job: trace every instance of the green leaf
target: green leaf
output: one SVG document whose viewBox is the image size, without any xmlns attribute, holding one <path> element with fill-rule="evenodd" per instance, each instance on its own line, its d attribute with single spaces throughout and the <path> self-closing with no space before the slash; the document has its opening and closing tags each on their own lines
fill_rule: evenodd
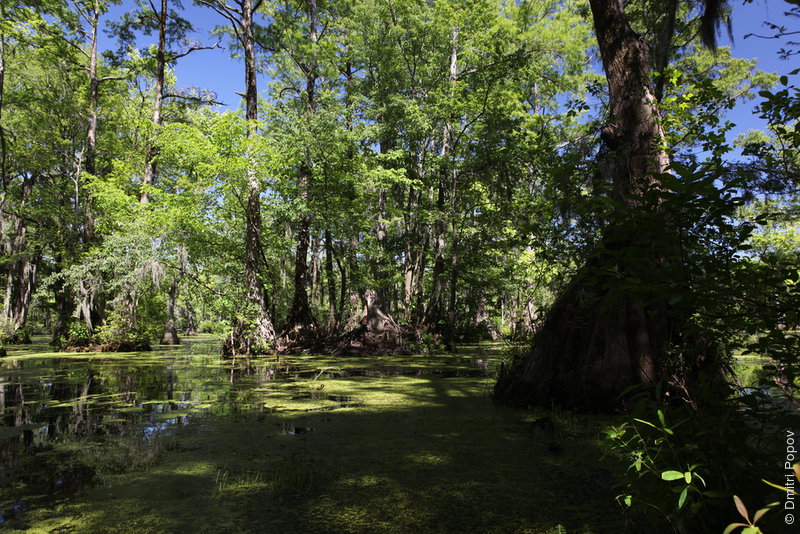
<svg viewBox="0 0 800 534">
<path fill-rule="evenodd" d="M 671 481 L 685 478 L 684 477 L 684 474 L 685 473 L 673 470 L 669 470 L 662 473 L 661 476 L 662 480 Z"/>
<path fill-rule="evenodd" d="M 635 421 L 642 423 L 651 427 L 655 429 L 657 429 L 657 427 L 652 423 L 648 421 L 642 419 L 634 418 Z"/>
<path fill-rule="evenodd" d="M 766 507 L 768 508 L 763 508 L 757 511 L 754 515 L 753 522 L 754 524 L 758 522 L 770 509 L 770 508 Z"/>
<path fill-rule="evenodd" d="M 735 530 L 740 527 L 748 527 L 749 525 L 742 523 L 730 523 L 723 532 L 723 534 L 729 534 Z"/>
<path fill-rule="evenodd" d="M 682 508 L 686 500 L 688 494 L 688 490 L 689 488 L 687 485 L 681 493 L 678 500 L 678 509 Z"/>
<path fill-rule="evenodd" d="M 762 482 L 781 491 L 797 495 L 797 492 L 793 490 L 783 486 L 770 482 L 766 480 L 762 479 Z"/>
<path fill-rule="evenodd" d="M 684 478 L 687 484 L 691 484 L 692 480 L 692 473 L 689 471 L 688 471 L 684 473 Z"/>
</svg>

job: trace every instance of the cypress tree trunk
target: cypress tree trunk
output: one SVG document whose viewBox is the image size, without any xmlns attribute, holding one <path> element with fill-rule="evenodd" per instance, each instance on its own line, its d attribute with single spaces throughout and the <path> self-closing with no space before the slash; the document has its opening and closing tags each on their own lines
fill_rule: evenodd
<svg viewBox="0 0 800 534">
<path fill-rule="evenodd" d="M 3 315 L 0 324 L 4 331 L 0 330 L 0 339 L 13 343 L 30 343 L 30 339 L 24 332 L 20 333 L 26 323 L 36 281 L 38 259 L 30 248 L 27 237 L 28 230 L 23 217 L 17 217 L 16 221 L 10 220 L 13 226 L 13 237 L 5 234 L 9 231 L 5 223 L 0 224 L 0 250 L 15 259 L 8 263 L 6 275 L 6 290 L 3 308 Z M 28 177 L 23 179 L 20 202 L 20 210 L 24 209 L 30 198 L 35 177 Z"/>
<path fill-rule="evenodd" d="M 101 6 L 98 0 L 94 0 L 91 6 L 83 16 L 89 25 L 90 30 L 88 36 L 90 46 L 89 57 L 89 64 L 87 72 L 89 80 L 88 113 L 86 136 L 86 150 L 83 165 L 88 178 L 83 174 L 80 163 L 77 168 L 77 180 L 91 180 L 97 175 L 97 138 L 100 78 L 98 71 L 98 56 L 97 41 Z M 103 316 L 100 304 L 103 300 L 98 294 L 98 290 L 93 281 L 88 278 L 80 281 L 78 294 L 79 300 L 79 318 L 84 321 L 90 333 L 102 322 Z M 82 240 L 84 250 L 88 250 L 95 239 L 95 225 L 93 201 L 92 197 L 89 193 L 88 187 L 84 187 L 78 198 L 76 195 L 76 202 L 80 201 L 83 206 L 83 217 Z"/>
<path fill-rule="evenodd" d="M 160 343 L 163 345 L 176 345 L 180 343 L 180 341 L 175 324 L 175 307 L 178 291 L 178 280 L 176 277 L 172 282 L 169 290 L 168 313 L 169 318 L 164 330 Z"/>
<path fill-rule="evenodd" d="M 259 277 L 262 248 L 260 236 L 262 222 L 260 208 L 261 184 L 257 174 L 255 159 L 252 154 L 247 154 L 248 161 L 245 212 L 246 225 L 245 234 L 245 255 L 244 259 L 246 300 L 251 304 L 255 316 L 243 321 L 237 319 L 230 334 L 223 344 L 222 351 L 224 355 L 250 354 L 274 348 L 275 334 L 262 282 Z M 246 91 L 245 90 L 246 118 L 248 122 L 247 138 L 251 139 L 257 135 L 255 122 L 257 118 L 257 90 L 255 44 L 253 33 L 253 6 L 251 0 L 243 0 L 239 3 L 241 18 L 236 18 L 234 13 L 230 13 L 229 20 L 236 21 L 244 50 Z M 225 9 L 221 4 L 216 5 L 221 9 Z"/>
<path fill-rule="evenodd" d="M 643 195 L 649 188 L 658 187 L 659 174 L 665 172 L 669 163 L 658 107 L 650 77 L 649 53 L 646 41 L 629 26 L 622 3 L 617 0 L 590 0 L 598 43 L 609 86 L 609 122 L 602 132 L 606 156 L 601 165 L 612 185 L 617 207 L 613 222 L 606 231 L 599 251 L 579 272 L 558 297 L 535 338 L 529 356 L 501 375 L 495 387 L 495 399 L 517 405 L 550 405 L 554 402 L 563 406 L 593 409 L 610 409 L 617 404 L 619 394 L 632 385 L 668 378 L 666 355 L 671 327 L 666 303 L 641 290 L 629 290 L 622 282 L 626 277 L 649 276 L 652 282 L 658 275 L 659 265 L 669 261 L 656 244 L 666 230 L 650 223 L 658 206 L 645 206 Z"/>
<path fill-rule="evenodd" d="M 55 277 L 52 284 L 57 318 L 53 330 L 52 345 L 59 345 L 62 339 L 68 335 L 68 328 L 75 306 L 72 291 L 66 285 L 61 277 Z M 63 262 L 62 254 L 56 254 L 56 264 L 60 269 Z"/>
<path fill-rule="evenodd" d="M 96 176 L 97 140 L 97 135 L 99 87 L 97 38 L 100 10 L 99 2 L 95 0 L 91 13 L 90 24 L 91 29 L 90 40 L 90 60 L 88 73 L 89 77 L 89 115 L 87 133 L 87 146 L 85 164 L 86 172 L 92 176 Z M 91 196 L 85 191 L 84 196 L 84 216 L 83 240 L 86 245 L 94 240 L 95 225 L 92 201 Z"/>
<path fill-rule="evenodd" d="M 0 189 L 5 192 L 7 188 L 7 140 L 3 120 L 4 99 L 5 77 L 5 35 L 0 31 Z M 6 20 L 4 3 L 0 7 L 0 16 L 4 20 Z"/>
<path fill-rule="evenodd" d="M 153 13 L 157 16 L 159 30 L 156 57 L 157 63 L 153 107 L 153 115 L 154 135 L 157 136 L 163 121 L 162 113 L 166 59 L 166 26 L 168 13 L 167 8 L 167 0 L 161 0 L 160 11 Z M 140 194 L 140 203 L 149 203 L 148 187 L 154 184 L 156 172 L 156 160 L 159 150 L 158 143 L 154 140 L 146 153 L 145 166 L 142 182 L 143 187 Z"/>
<path fill-rule="evenodd" d="M 452 337 L 451 332 L 453 325 L 448 323 L 445 313 L 445 257 L 447 225 L 445 219 L 447 203 L 447 185 L 452 179 L 452 165 L 449 160 L 453 146 L 453 124 L 449 118 L 445 122 L 442 135 L 442 143 L 440 156 L 443 163 L 443 167 L 437 190 L 436 208 L 438 216 L 434 224 L 434 263 L 432 275 L 432 289 L 428 305 L 425 314 L 425 326 L 438 333 L 444 334 L 447 347 L 452 350 Z M 451 87 L 450 97 L 453 97 L 453 86 L 457 79 L 459 29 L 455 26 L 451 32 L 451 50 L 449 60 L 449 75 L 448 80 Z M 455 190 L 451 194 L 450 203 L 454 200 Z"/>
<path fill-rule="evenodd" d="M 248 186 L 246 216 L 247 220 L 245 274 L 249 301 L 255 304 L 259 316 L 256 320 L 255 338 L 252 344 L 264 347 L 270 347 L 274 341 L 274 330 L 261 281 L 258 276 L 262 251 L 260 238 L 261 226 L 260 199 L 261 185 L 256 172 L 255 164 L 251 159 L 248 175 Z M 253 34 L 252 4 L 250 0 L 243 0 L 242 5 L 242 31 L 244 43 L 246 72 L 246 119 L 250 121 L 247 135 L 249 140 L 257 135 L 255 124 L 251 121 L 257 121 L 257 92 L 255 46 Z"/>
<path fill-rule="evenodd" d="M 296 244 L 294 290 L 292 305 L 283 333 L 297 342 L 307 343 L 313 340 L 317 333 L 317 325 L 309 304 L 309 300 L 306 287 L 308 276 L 308 263 L 307 259 L 309 246 L 310 218 L 305 210 L 299 217 Z M 313 52 L 309 61 L 303 68 L 306 75 L 306 105 L 309 118 L 315 114 L 316 98 L 317 63 L 315 56 L 317 43 L 319 38 L 317 29 L 318 21 L 317 0 L 307 0 L 309 12 L 309 40 Z M 303 207 L 307 208 L 309 185 L 312 169 L 312 163 L 310 149 L 306 146 L 305 153 L 305 161 L 300 167 L 298 175 L 298 187 Z"/>
<path fill-rule="evenodd" d="M 339 328 L 339 316 L 336 299 L 337 300 L 336 285 L 333 262 L 334 264 L 332 236 L 330 230 L 326 228 L 324 237 L 325 259 L 325 274 L 327 289 L 328 308 L 329 312 L 327 329 L 329 335 L 335 334 Z M 344 284 L 344 279 L 341 283 Z"/>
</svg>

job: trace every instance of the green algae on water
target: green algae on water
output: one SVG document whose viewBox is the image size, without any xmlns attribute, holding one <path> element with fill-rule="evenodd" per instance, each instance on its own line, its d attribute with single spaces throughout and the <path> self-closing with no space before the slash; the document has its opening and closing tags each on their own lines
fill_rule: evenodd
<svg viewBox="0 0 800 534">
<path fill-rule="evenodd" d="M 304 356 L 259 358 L 231 363 L 199 349 L 189 339 L 181 349 L 110 357 L 104 354 L 62 359 L 56 354 L 5 361 L 0 373 L 6 393 L 4 428 L 22 428 L 0 438 L 14 465 L 4 471 L 7 483 L 2 489 L 2 510 L 11 510 L 16 503 L 25 502 L 25 512 L 3 518 L 9 531 L 44 532 L 476 532 L 599 532 L 621 528 L 612 490 L 603 469 L 597 435 L 598 421 L 586 416 L 555 414 L 563 441 L 561 456 L 552 456 L 547 443 L 529 431 L 526 422 L 543 414 L 495 406 L 489 397 L 500 355 L 492 345 L 472 347 L 469 352 L 454 355 L 410 356 L 365 359 Z M 49 472 L 31 476 L 45 457 Z"/>
</svg>

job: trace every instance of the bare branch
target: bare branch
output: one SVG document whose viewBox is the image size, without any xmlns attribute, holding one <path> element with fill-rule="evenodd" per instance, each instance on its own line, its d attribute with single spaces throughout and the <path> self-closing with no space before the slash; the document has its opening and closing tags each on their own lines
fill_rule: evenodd
<svg viewBox="0 0 800 534">
<path fill-rule="evenodd" d="M 330 20 L 326 18 L 324 26 L 321 31 L 318 38 L 318 42 L 322 40 L 330 24 Z"/>
<path fill-rule="evenodd" d="M 73 0 L 73 5 L 75 10 L 87 23 L 91 24 L 91 20 L 88 15 L 82 7 L 79 2 Z M 87 35 L 82 29 L 78 30 L 86 36 Z"/>
<path fill-rule="evenodd" d="M 235 15 L 241 16 L 241 12 L 226 5 L 217 3 L 210 0 L 199 0 L 199 3 L 213 10 L 226 19 L 231 22 L 238 37 L 238 31 L 237 27 L 241 26 L 241 22 Z"/>
<path fill-rule="evenodd" d="M 123 76 L 107 76 L 99 79 L 98 78 L 98 83 L 100 83 L 108 81 L 112 81 L 116 80 L 117 81 L 124 80 L 127 78 Z"/>
<path fill-rule="evenodd" d="M 184 52 L 179 54 L 175 54 L 170 56 L 169 62 L 172 62 L 176 60 L 187 56 L 193 52 L 200 50 L 205 50 L 222 49 L 218 42 L 211 46 L 195 46 L 191 47 Z"/>
<path fill-rule="evenodd" d="M 297 87 L 291 86 L 287 87 L 285 87 L 279 91 L 278 99 L 283 98 L 283 94 L 288 91 L 293 91 L 300 95 L 302 94 L 300 90 Z"/>
<path fill-rule="evenodd" d="M 199 3 L 213 9 L 227 18 L 233 17 L 235 15 L 242 17 L 242 11 L 231 6 L 218 0 L 199 0 Z"/>
<path fill-rule="evenodd" d="M 192 101 L 204 105 L 226 105 L 222 102 L 216 100 L 216 97 L 209 94 L 194 94 L 187 92 L 170 92 L 163 95 L 164 98 L 172 98 Z"/>
<path fill-rule="evenodd" d="M 744 36 L 745 40 L 750 37 L 754 37 L 762 39 L 778 39 L 787 36 L 792 35 L 796 35 L 800 34 L 800 31 L 792 31 L 790 32 L 782 32 L 778 34 L 774 35 L 764 35 L 753 33 L 749 33 Z"/>
</svg>

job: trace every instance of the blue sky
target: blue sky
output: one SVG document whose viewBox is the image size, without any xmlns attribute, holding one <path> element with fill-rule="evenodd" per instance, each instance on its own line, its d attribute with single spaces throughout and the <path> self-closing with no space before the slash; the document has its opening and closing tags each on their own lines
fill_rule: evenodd
<svg viewBox="0 0 800 534">
<path fill-rule="evenodd" d="M 798 66 L 793 60 L 780 60 L 777 52 L 785 42 L 774 39 L 744 38 L 749 33 L 768 35 L 773 33 L 763 25 L 766 20 L 776 24 L 784 24 L 790 28 L 798 25 L 798 21 L 787 20 L 783 13 L 790 7 L 782 0 L 755 0 L 750 4 L 742 4 L 742 0 L 735 0 L 732 18 L 733 42 L 732 44 L 724 30 L 719 43 L 724 46 L 731 46 L 733 56 L 747 59 L 754 58 L 758 59 L 758 68 L 765 71 L 786 74 Z M 741 104 L 729 114 L 729 119 L 736 123 L 738 132 L 745 132 L 751 129 L 763 128 L 764 122 L 753 114 L 752 110 L 758 99 Z"/>
<path fill-rule="evenodd" d="M 755 0 L 749 4 L 743 4 L 743 0 L 733 0 L 732 22 L 734 42 L 730 42 L 724 30 L 719 41 L 722 46 L 732 46 L 732 56 L 744 58 L 757 58 L 759 69 L 783 74 L 797 67 L 795 62 L 779 60 L 777 52 L 781 45 L 779 41 L 753 38 L 744 39 L 744 35 L 751 33 L 770 33 L 762 26 L 765 19 L 777 23 L 783 22 L 790 26 L 798 21 L 786 21 L 783 12 L 789 6 L 782 0 Z M 241 97 L 235 94 L 244 90 L 244 69 L 241 60 L 231 59 L 230 50 L 199 51 L 180 60 L 175 71 L 179 87 L 195 86 L 216 91 L 219 100 L 232 109 L 239 108 Z M 194 38 L 208 45 L 214 42 L 208 35 L 215 26 L 225 23 L 224 19 L 210 9 L 196 6 L 189 0 L 184 0 L 184 17 L 192 23 L 197 31 Z M 733 134 L 763 127 L 763 122 L 752 113 L 754 101 L 741 104 L 727 117 L 738 125 Z M 105 19 L 110 20 L 133 7 L 133 0 L 123 0 L 120 6 L 114 6 Z M 267 77 L 262 73 L 259 78 L 259 91 L 266 89 Z M 109 48 L 113 43 L 104 35 L 100 42 L 100 48 Z M 156 35 L 143 38 L 141 45 L 155 43 Z"/>
</svg>

